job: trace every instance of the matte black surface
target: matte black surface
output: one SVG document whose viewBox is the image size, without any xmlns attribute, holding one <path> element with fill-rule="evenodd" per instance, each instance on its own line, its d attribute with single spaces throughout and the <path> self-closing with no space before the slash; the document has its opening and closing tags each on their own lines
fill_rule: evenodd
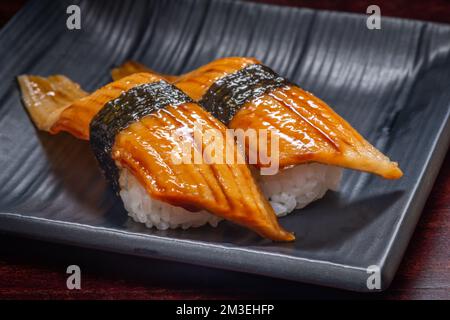
<svg viewBox="0 0 450 320">
<path fill-rule="evenodd" d="M 277 7 L 232 1 L 204 1 L 182 0 L 142 2 L 81 1 L 82 30 L 66 30 L 66 7 L 75 1 L 33 1 L 0 32 L 0 58 L 2 62 L 0 94 L 0 228 L 7 231 L 60 242 L 145 256 L 150 256 L 355 290 L 366 291 L 367 267 L 373 265 L 381 266 L 383 290 L 389 285 L 412 233 L 449 143 L 450 67 L 450 26 L 382 17 L 382 30 L 367 30 L 365 16 Z M 207 227 L 185 231 L 161 231 L 149 230 L 127 218 L 123 208 L 103 180 L 88 144 L 63 134 L 54 136 L 36 131 L 22 105 L 15 77 L 23 72 L 44 75 L 64 73 L 90 91 L 110 81 L 110 68 L 128 59 L 135 59 L 160 72 L 177 74 L 188 71 L 216 58 L 230 55 L 254 56 L 279 73 L 325 100 L 375 145 L 399 163 L 406 175 L 398 181 L 387 181 L 377 177 L 347 170 L 339 193 L 330 192 L 326 197 L 298 213 L 282 219 L 282 224 L 297 234 L 296 243 L 278 244 L 263 240 L 245 229 L 223 222 L 217 229 Z"/>
<path fill-rule="evenodd" d="M 143 84 L 132 88 L 115 99 L 106 103 L 102 109 L 95 115 L 90 124 L 90 144 L 93 152 L 105 174 L 106 178 L 111 182 L 114 189 L 118 195 L 120 190 L 119 183 L 119 173 L 111 154 L 116 135 L 133 123 L 152 113 L 169 105 L 174 106 L 193 101 L 186 94 L 174 86 L 162 80 L 157 82 Z"/>
<path fill-rule="evenodd" d="M 245 103 L 261 96 L 275 89 L 288 84 L 288 82 L 269 68 L 260 64 L 252 64 L 236 72 L 229 74 L 213 83 L 200 100 L 200 104 L 207 110 L 224 123 L 228 124 L 229 122 Z"/>
</svg>

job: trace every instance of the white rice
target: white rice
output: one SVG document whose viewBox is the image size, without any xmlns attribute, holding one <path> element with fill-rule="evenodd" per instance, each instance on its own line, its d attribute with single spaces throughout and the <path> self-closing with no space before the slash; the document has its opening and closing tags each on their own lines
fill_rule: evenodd
<svg viewBox="0 0 450 320">
<path fill-rule="evenodd" d="M 123 201 L 125 208 L 131 218 L 137 222 L 144 223 L 148 228 L 155 227 L 160 230 L 174 229 L 177 228 L 187 229 L 191 227 L 199 227 L 208 223 L 215 228 L 222 219 L 206 211 L 191 212 L 183 208 L 171 205 L 164 202 L 153 199 L 149 196 L 145 189 L 135 177 L 126 170 L 122 169 L 120 174 L 119 183 L 121 188 L 120 195 Z"/>
<path fill-rule="evenodd" d="M 259 183 L 264 194 L 269 200 L 275 212 L 279 217 L 287 215 L 296 209 L 301 209 L 310 203 L 323 197 L 328 189 L 335 191 L 338 190 L 342 174 L 342 168 L 315 163 L 299 165 L 292 168 L 282 170 L 275 175 L 258 175 Z"/>
<path fill-rule="evenodd" d="M 298 165 L 292 168 L 281 170 L 277 175 L 257 175 L 257 179 L 264 194 L 272 206 L 277 216 L 282 217 L 297 209 L 301 209 L 310 203 L 323 197 L 328 190 L 338 191 L 342 173 L 342 168 L 314 163 L 311 164 Z M 222 219 L 204 210 L 197 212 L 191 212 L 185 209 L 151 198 L 136 178 L 126 170 L 122 169 L 120 174 L 119 183 L 121 188 L 120 195 L 130 217 L 135 221 L 145 224 L 147 228 L 155 227 L 160 230 L 174 229 L 178 228 L 187 229 L 191 227 L 198 227 L 209 224 L 215 228 Z"/>
</svg>

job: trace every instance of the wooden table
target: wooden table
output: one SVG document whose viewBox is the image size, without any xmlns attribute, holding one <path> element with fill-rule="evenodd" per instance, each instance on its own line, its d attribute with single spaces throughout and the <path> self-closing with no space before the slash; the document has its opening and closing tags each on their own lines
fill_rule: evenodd
<svg viewBox="0 0 450 320">
<path fill-rule="evenodd" d="M 116 254 L 35 241 L 8 235 L 0 235 L 0 299 L 55 299 L 174 299 L 267 298 L 353 298 L 370 299 L 374 298 L 391 299 L 450 299 L 450 151 L 446 157 L 416 230 L 396 277 L 390 289 L 383 293 L 367 295 L 301 284 L 269 278 L 136 257 L 126 257 Z M 279 3 L 285 5 L 296 5 L 314 8 L 364 13 L 368 5 L 376 3 L 380 6 L 383 15 L 405 17 L 450 23 L 450 3 L 443 0 L 415 1 L 398 0 L 382 1 L 280 0 L 260 0 L 260 2 Z M 82 291 L 71 291 L 66 288 L 66 267 L 71 264 L 79 264 L 82 270 Z M 0 2 L 0 27 L 21 7 L 25 0 Z"/>
</svg>

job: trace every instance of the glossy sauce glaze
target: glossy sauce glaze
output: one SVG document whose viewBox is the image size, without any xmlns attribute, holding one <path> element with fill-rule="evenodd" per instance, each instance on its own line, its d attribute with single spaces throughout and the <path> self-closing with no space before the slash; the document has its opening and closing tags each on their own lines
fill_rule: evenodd
<svg viewBox="0 0 450 320">
<path fill-rule="evenodd" d="M 61 75 L 50 76 L 46 78 L 32 75 L 23 75 L 18 77 L 18 81 L 22 94 L 22 98 L 27 109 L 34 123 L 40 130 L 49 131 L 50 129 L 59 118 L 64 109 L 68 107 L 73 102 L 89 95 L 88 93 L 81 89 L 79 85 L 75 83 L 66 77 Z"/>
<path fill-rule="evenodd" d="M 130 105 L 122 110 L 123 105 L 118 97 L 136 87 L 162 81 L 157 75 L 140 73 L 128 76 L 105 86 L 91 94 L 74 100 L 66 99 L 47 105 L 47 95 L 51 92 L 48 86 L 39 87 L 40 92 L 47 90 L 47 94 L 28 98 L 29 91 L 23 91 L 25 105 L 34 119 L 45 120 L 41 110 L 48 112 L 58 111 L 59 116 L 43 129 L 52 133 L 65 131 L 87 141 L 90 137 L 90 123 L 95 116 L 103 111 L 103 108 L 109 101 L 116 112 L 108 112 L 97 124 L 104 127 L 105 131 L 112 134 L 95 138 L 95 149 L 104 149 L 119 170 L 126 169 L 134 175 L 152 198 L 193 211 L 205 209 L 216 215 L 252 230 L 264 237 L 276 241 L 291 241 L 295 239 L 294 235 L 284 230 L 279 224 L 272 208 L 261 192 L 233 141 L 225 137 L 225 126 L 197 104 L 181 100 L 171 105 L 171 96 L 159 108 L 149 104 L 144 112 L 135 112 L 134 107 L 140 108 L 136 105 Z M 208 162 L 197 163 L 192 160 L 182 163 L 174 163 L 172 156 L 174 150 L 182 150 L 187 140 L 191 145 L 191 157 L 207 147 L 206 142 L 192 139 L 192 131 L 199 123 L 202 131 L 213 129 L 220 133 L 216 136 L 228 150 L 233 150 L 233 157 L 240 160 L 230 164 L 213 159 Z M 125 125 L 111 123 L 105 120 L 117 114 L 122 116 L 108 120 L 117 121 L 126 118 Z M 63 97 L 67 91 L 62 85 L 55 94 Z M 183 141 L 178 139 L 179 135 L 173 135 L 174 131 L 182 132 Z M 43 82 L 28 84 L 37 87 L 49 79 L 42 78 Z M 133 111 L 125 115 L 120 113 L 129 108 Z M 139 98 L 139 90 L 129 92 Z M 32 81 L 32 76 L 22 76 L 28 81 Z M 72 90 L 74 85 L 73 81 L 67 90 Z M 111 171 L 105 170 L 107 175 L 111 175 Z M 111 147 L 110 138 L 114 141 Z M 111 180 L 118 178 L 110 176 Z"/>
<path fill-rule="evenodd" d="M 279 160 L 280 166 L 285 168 L 304 163 L 315 162 L 349 168 L 373 173 L 388 179 L 399 179 L 403 174 L 397 164 L 391 161 L 362 137 L 354 128 L 335 112 L 324 102 L 310 93 L 293 84 L 287 84 L 257 96 L 241 105 L 240 109 L 236 112 L 236 107 L 232 105 L 234 115 L 228 125 L 232 129 L 270 129 L 279 136 Z M 234 57 L 218 59 L 178 78 L 172 82 L 195 100 L 200 100 L 217 81 L 253 64 L 260 63 L 255 59 Z M 259 160 L 257 167 L 265 166 Z M 209 106 L 204 104 L 205 108 L 210 111 Z"/>
<path fill-rule="evenodd" d="M 141 183 L 152 197 L 192 211 L 206 209 L 214 214 L 253 230 L 264 237 L 277 241 L 289 241 L 294 240 L 294 236 L 283 229 L 278 223 L 272 208 L 261 192 L 254 180 L 247 164 L 205 163 L 196 164 L 193 159 L 188 163 L 173 164 L 171 157 L 172 151 L 182 148 L 180 140 L 174 138 L 170 133 L 176 130 L 185 132 L 188 140 L 191 136 L 191 130 L 197 124 L 199 119 L 203 120 L 202 130 L 215 129 L 225 133 L 225 127 L 197 104 L 189 103 L 176 106 L 169 106 L 153 113 L 132 124 L 118 134 L 112 152 L 112 157 L 121 168 L 127 168 Z M 197 142 L 192 150 L 192 157 L 194 152 L 199 152 L 200 146 Z M 222 134 L 223 146 L 231 142 Z M 202 150 L 206 149 L 206 143 L 200 142 Z M 235 157 L 240 157 L 236 147 Z"/>
<path fill-rule="evenodd" d="M 64 76 L 58 75 L 45 78 L 37 76 L 27 75 L 18 76 L 18 80 L 21 88 L 23 101 L 34 122 L 39 129 L 55 134 L 63 131 L 67 132 L 80 139 L 89 140 L 89 124 L 93 118 L 107 102 L 118 97 L 124 92 L 138 85 L 161 80 L 161 78 L 155 75 L 146 73 L 134 73 L 115 82 L 110 83 L 90 94 L 81 89 L 79 85 Z"/>
<path fill-rule="evenodd" d="M 61 131 L 68 132 L 80 139 L 89 140 L 89 126 L 91 121 L 106 103 L 118 97 L 123 93 L 136 86 L 160 80 L 159 76 L 145 73 L 136 73 L 118 81 L 112 82 L 97 90 L 88 96 L 72 103 L 62 112 L 58 120 L 53 125 L 50 130 L 51 133 L 55 134 Z"/>
<path fill-rule="evenodd" d="M 116 191 L 119 192 L 119 173 L 111 156 L 111 151 L 114 145 L 116 136 L 123 130 L 133 123 L 155 112 L 168 106 L 175 106 L 193 101 L 189 97 L 174 86 L 165 81 L 161 80 L 155 82 L 138 85 L 124 92 L 118 97 L 106 103 L 90 122 L 90 141 L 91 147 L 100 165 Z"/>
</svg>

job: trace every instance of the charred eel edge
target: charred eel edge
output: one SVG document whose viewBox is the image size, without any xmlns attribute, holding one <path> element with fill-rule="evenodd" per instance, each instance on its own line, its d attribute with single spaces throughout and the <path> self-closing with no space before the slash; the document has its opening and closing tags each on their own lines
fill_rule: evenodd
<svg viewBox="0 0 450 320">
<path fill-rule="evenodd" d="M 116 135 L 133 123 L 152 113 L 169 105 L 174 106 L 193 101 L 180 90 L 172 85 L 164 81 L 158 81 L 137 86 L 123 93 L 117 98 L 106 103 L 103 107 L 92 120 L 90 124 L 90 145 L 107 179 L 111 182 L 115 192 L 119 192 L 120 190 L 118 181 L 119 173 L 111 154 L 113 146 L 115 142 Z"/>
<path fill-rule="evenodd" d="M 287 80 L 277 74 L 270 68 L 260 64 L 252 64 L 238 71 L 228 75 L 218 80 L 209 88 L 200 101 L 200 104 L 217 118 L 225 124 L 229 123 L 233 117 L 245 103 L 249 101 L 265 94 L 277 88 L 290 84 Z"/>
</svg>

